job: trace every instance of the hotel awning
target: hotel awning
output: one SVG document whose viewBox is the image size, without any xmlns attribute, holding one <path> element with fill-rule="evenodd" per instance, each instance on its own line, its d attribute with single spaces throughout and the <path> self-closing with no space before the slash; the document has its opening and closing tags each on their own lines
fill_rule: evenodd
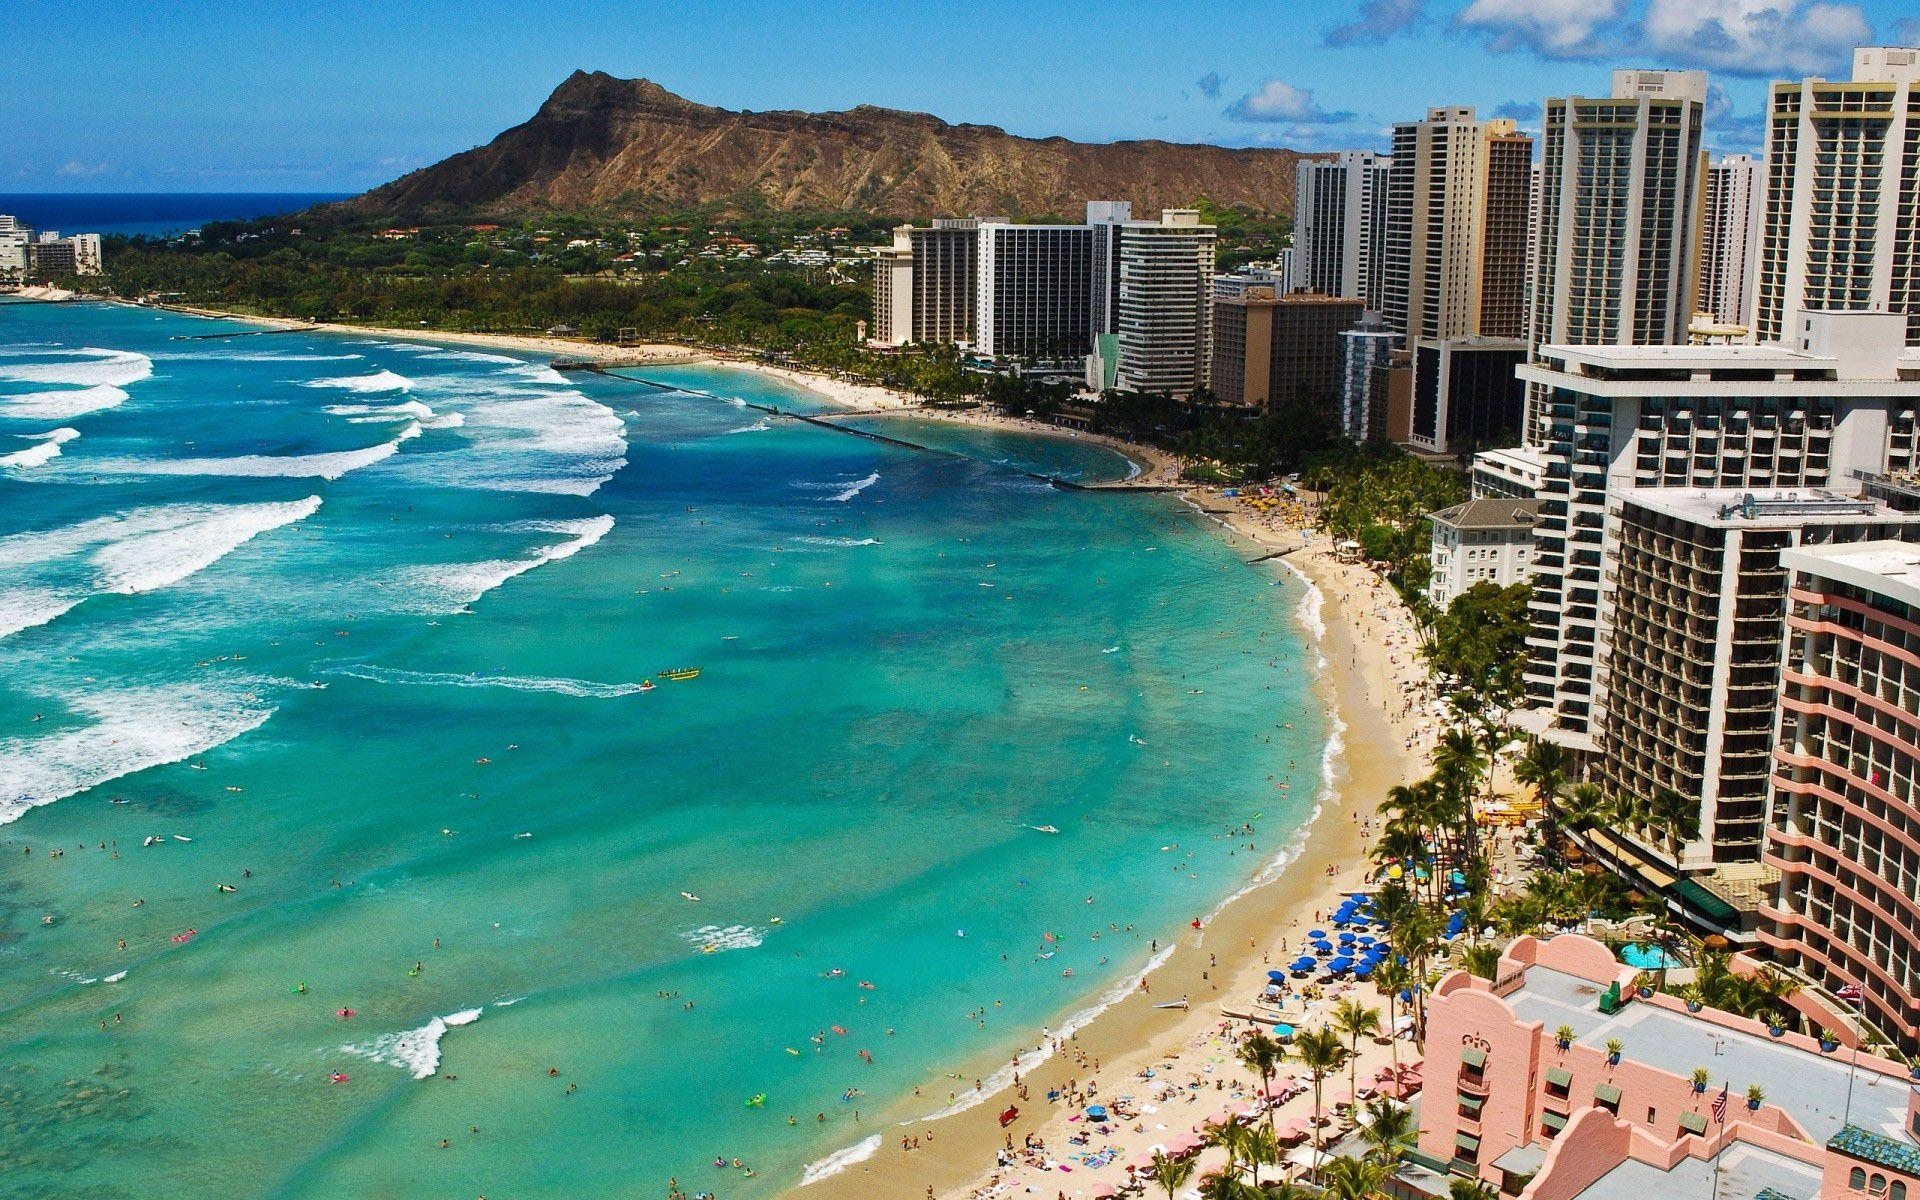
<svg viewBox="0 0 1920 1200">
<path fill-rule="evenodd" d="M 1683 903 L 1695 909 L 1710 920 L 1724 924 L 1738 922 L 1739 910 L 1692 879 L 1678 881 L 1671 889 L 1673 895 Z"/>
<path fill-rule="evenodd" d="M 1474 1117 L 1478 1117 L 1484 1104 L 1484 1099 L 1462 1095 L 1458 1099 L 1459 1106 Z"/>
<path fill-rule="evenodd" d="M 1543 1111 L 1541 1119 L 1542 1126 L 1546 1129 L 1556 1133 L 1564 1129 L 1570 1119 L 1565 1115 L 1550 1111 Z"/>
<path fill-rule="evenodd" d="M 1477 1152 L 1480 1144 L 1480 1137 L 1465 1133 L 1456 1133 L 1456 1148 L 1470 1152 Z"/>
<path fill-rule="evenodd" d="M 1470 1047 L 1462 1050 L 1461 1055 L 1461 1060 L 1463 1064 L 1477 1069 L 1485 1066 L 1487 1056 L 1485 1052 L 1477 1048 Z"/>
<path fill-rule="evenodd" d="M 1565 1069 L 1557 1068 L 1549 1068 L 1546 1074 L 1547 1082 L 1552 1085 L 1564 1088 L 1569 1087 L 1571 1082 L 1571 1073 Z"/>
<path fill-rule="evenodd" d="M 1603 1104 L 1618 1105 L 1621 1098 L 1621 1092 L 1619 1088 L 1611 1085 L 1602 1083 L 1597 1085 L 1594 1090 L 1594 1099 Z"/>
<path fill-rule="evenodd" d="M 1704 1136 L 1707 1131 L 1707 1120 L 1702 1114 L 1691 1112 L 1681 1112 L 1678 1121 L 1680 1129 L 1684 1132 Z"/>
</svg>

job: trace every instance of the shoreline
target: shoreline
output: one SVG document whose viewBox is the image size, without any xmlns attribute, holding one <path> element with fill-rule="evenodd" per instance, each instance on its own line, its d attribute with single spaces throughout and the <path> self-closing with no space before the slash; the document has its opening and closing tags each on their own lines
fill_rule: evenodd
<svg viewBox="0 0 1920 1200">
<path fill-rule="evenodd" d="M 1366 570 L 1333 559 L 1328 538 L 1272 526 L 1208 488 L 1180 491 L 1182 502 L 1220 527 L 1216 534 L 1276 557 L 1309 587 L 1309 597 L 1282 618 L 1299 623 L 1322 660 L 1313 689 L 1327 710 L 1330 760 L 1311 815 L 1250 881 L 1220 903 L 1197 931 L 1184 927 L 1145 964 L 1065 1016 L 1086 1022 L 1046 1059 L 1018 1076 L 1030 1093 L 1018 1119 L 1003 1129 L 996 1120 L 1011 1086 L 969 1098 L 966 1107 L 937 1119 L 911 1111 L 933 1100 L 904 1096 L 876 1118 L 867 1137 L 808 1163 L 805 1180 L 783 1189 L 783 1195 L 819 1200 L 877 1195 L 979 1197 L 1032 1185 L 1078 1198 L 1118 1180 L 1118 1165 L 1097 1172 L 1075 1166 L 1071 1174 L 993 1166 L 1005 1138 L 1040 1137 L 1063 1157 L 1076 1108 L 1046 1103 L 1046 1091 L 1101 1080 L 1108 1096 L 1157 1063 L 1162 1068 L 1244 1022 L 1223 1017 L 1222 1007 L 1246 1013 L 1280 947 L 1361 882 L 1366 870 L 1366 823 L 1388 788 L 1421 775 L 1429 709 L 1409 702 L 1396 713 L 1390 705 L 1405 689 L 1406 667 L 1392 652 L 1397 599 Z M 1169 490 L 1181 464 L 1171 456 L 1114 439 L 987 412 L 928 409 L 884 388 L 664 345 L 618 348 L 553 338 L 340 325 L 148 305 L 280 329 L 448 344 L 593 359 L 608 366 L 715 364 L 777 377 L 852 411 L 875 411 L 1088 442 L 1113 449 L 1141 468 L 1133 482 Z M 1177 1137 L 1217 1108 L 1223 1096 L 1152 1127 L 1119 1134 L 1120 1163 L 1139 1157 L 1143 1147 Z M 1175 996 L 1192 999 L 1186 1010 L 1153 1007 Z M 976 1072 L 982 1078 L 1007 1066 L 997 1055 Z M 922 1146 L 905 1151 L 901 1136 L 910 1132 Z"/>
<path fill-rule="evenodd" d="M 715 365 L 750 371 L 792 384 L 853 411 L 882 415 L 899 415 L 1100 445 L 1119 454 L 1133 465 L 1135 473 L 1129 478 L 1099 485 L 1104 489 L 1152 487 L 1165 490 L 1178 482 L 1182 461 L 1165 451 L 1112 437 L 999 414 L 982 409 L 954 410 L 928 407 L 885 387 L 838 379 L 823 373 L 773 365 L 713 351 L 693 350 L 671 343 L 646 343 L 624 347 L 555 336 L 483 332 L 445 331 L 357 325 L 242 314 L 184 305 L 145 304 L 112 299 L 114 304 L 259 325 L 269 329 L 476 346 L 589 360 L 602 367 Z"/>
<path fill-rule="evenodd" d="M 1329 740 L 1340 739 L 1337 764 L 1307 824 L 1296 833 L 1291 856 L 1222 902 L 1200 931 L 1185 929 L 1143 973 L 1154 993 L 1139 991 L 1137 970 L 1128 995 L 1098 1013 L 1046 1062 L 1021 1076 L 1031 1100 L 985 1097 L 968 1110 L 935 1120 L 892 1115 L 876 1132 L 882 1142 L 860 1158 L 865 1141 L 810 1164 L 810 1171 L 839 1159 L 836 1173 L 785 1189 L 795 1200 L 850 1200 L 873 1195 L 921 1196 L 929 1189 L 948 1200 L 1009 1194 L 1089 1196 L 1121 1180 L 1120 1167 L 1213 1114 L 1224 1094 L 1175 1116 L 1170 1105 L 1106 1144 L 1122 1148 L 1116 1164 L 1098 1171 L 1075 1166 L 1070 1173 L 1029 1166 L 1000 1169 L 995 1158 L 1009 1136 L 1016 1145 L 1031 1134 L 1064 1157 L 1068 1137 L 1076 1131 L 1077 1107 L 1047 1104 L 1045 1091 L 1100 1081 L 1099 1097 L 1145 1088 L 1139 1074 L 1151 1067 L 1164 1075 L 1211 1044 L 1216 1063 L 1220 1029 L 1247 1026 L 1225 1010 L 1247 1013 L 1281 947 L 1365 880 L 1368 821 L 1388 788 L 1422 774 L 1426 732 L 1421 722 L 1378 702 L 1400 678 L 1383 628 L 1381 599 L 1364 569 L 1340 563 L 1299 533 L 1267 529 L 1237 513 L 1207 507 L 1188 496 L 1187 503 L 1222 526 L 1223 535 L 1268 550 L 1289 550 L 1285 565 L 1320 595 L 1317 615 L 1311 607 L 1294 613 L 1326 661 L 1315 688 L 1329 707 Z M 996 1114 L 1005 1103 L 1017 1103 L 1022 1115 L 1003 1129 Z M 1389 1051 L 1363 1046 L 1362 1065 L 1375 1066 Z M 1152 1007 L 1176 995 L 1191 1000 L 1186 1011 Z M 918 1138 L 919 1149 L 902 1150 L 902 1134 Z M 1227 1074 L 1239 1070 L 1227 1052 Z"/>
</svg>

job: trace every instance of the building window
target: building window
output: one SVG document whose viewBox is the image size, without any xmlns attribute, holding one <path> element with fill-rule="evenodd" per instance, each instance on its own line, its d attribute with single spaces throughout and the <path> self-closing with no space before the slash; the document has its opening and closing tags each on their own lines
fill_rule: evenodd
<svg viewBox="0 0 1920 1200">
<path fill-rule="evenodd" d="M 1855 1167 L 1850 1170 L 1848 1181 L 1849 1188 L 1856 1191 L 1864 1189 L 1866 1182 L 1866 1173 L 1863 1168 Z"/>
</svg>

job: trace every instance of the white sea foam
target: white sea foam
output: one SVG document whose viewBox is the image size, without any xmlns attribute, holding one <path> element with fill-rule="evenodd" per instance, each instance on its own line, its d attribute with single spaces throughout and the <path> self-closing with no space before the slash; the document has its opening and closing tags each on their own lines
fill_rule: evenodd
<svg viewBox="0 0 1920 1200">
<path fill-rule="evenodd" d="M 613 411 L 568 385 L 566 378 L 543 364 L 511 360 L 496 370 L 422 377 L 414 383 L 414 394 L 428 393 L 436 409 L 447 412 L 435 425 L 442 428 L 457 423 L 477 432 L 459 456 L 423 456 L 401 467 L 412 475 L 440 485 L 495 491 L 590 495 L 626 464 L 625 424 Z"/>
<path fill-rule="evenodd" d="M 370 1041 L 342 1046 L 342 1051 L 408 1070 L 414 1079 L 423 1080 L 436 1075 L 441 1058 L 441 1041 L 449 1029 L 470 1024 L 480 1018 L 483 1009 L 473 1008 L 440 1017 L 436 1016 L 419 1029 L 383 1035 Z"/>
<path fill-rule="evenodd" d="M 116 385 L 101 384 L 88 387 L 7 395 L 0 395 L 0 419 L 27 420 L 68 420 L 117 407 L 129 399 L 129 393 Z"/>
<path fill-rule="evenodd" d="M 0 468 L 27 469 L 43 465 L 61 454 L 61 445 L 80 436 L 77 430 L 64 426 L 46 433 L 26 436 L 36 444 L 12 454 L 0 456 Z"/>
<path fill-rule="evenodd" d="M 325 378 L 303 382 L 302 387 L 337 389 L 360 394 L 410 390 L 415 384 L 412 380 L 385 369 L 369 375 Z"/>
<path fill-rule="evenodd" d="M 128 972 L 123 970 L 103 977 L 101 982 L 108 983 L 116 983 L 122 981 L 126 976 Z"/>
<path fill-rule="evenodd" d="M 247 455 L 219 458 L 101 460 L 87 464 L 90 469 L 103 473 L 156 476 L 269 477 L 337 479 L 350 472 L 383 461 L 398 452 L 402 443 L 421 435 L 422 427 L 418 420 L 412 420 L 389 441 L 361 449 L 298 455 Z"/>
<path fill-rule="evenodd" d="M 92 719 L 85 725 L 41 735 L 0 739 L 0 824 L 11 822 L 33 807 L 48 804 L 128 774 L 201 754 L 260 726 L 271 717 L 275 708 L 257 698 L 247 681 L 228 681 L 228 689 L 205 683 L 135 688 L 65 698 L 69 708 Z"/>
<path fill-rule="evenodd" d="M 334 362 L 363 360 L 364 356 L 356 353 L 330 354 L 266 351 L 213 351 L 209 352 L 178 351 L 157 353 L 150 356 L 154 361 L 278 362 Z"/>
<path fill-rule="evenodd" d="M 521 365 L 526 361 L 509 356 L 474 351 L 454 350 L 436 350 L 422 355 L 425 360 L 474 362 L 492 364 Z"/>
<path fill-rule="evenodd" d="M 858 539 L 841 537 L 821 536 L 797 536 L 789 539 L 800 544 L 837 547 L 857 547 L 883 544 L 877 539 L 871 538 L 862 538 Z"/>
<path fill-rule="evenodd" d="M 491 688 L 521 691 L 554 693 L 583 698 L 617 698 L 641 693 L 645 689 L 638 683 L 608 683 L 564 678 L 489 676 L 472 673 L 421 672 L 367 665 L 356 665 L 337 669 L 334 673 L 379 683 L 424 686 L 442 686 L 466 688 Z"/>
<path fill-rule="evenodd" d="M 0 363 L 0 381 L 91 387 L 105 385 L 124 387 L 151 377 L 153 361 L 145 355 L 130 351 L 88 347 L 74 350 L 48 350 L 32 351 L 36 356 L 57 357 L 79 360 L 53 363 Z"/>
<path fill-rule="evenodd" d="M 772 428 L 769 422 L 764 418 L 749 425 L 728 430 L 727 434 L 735 434 L 752 432 L 767 431 Z"/>
<path fill-rule="evenodd" d="M 735 924 L 725 926 L 707 925 L 681 933 L 683 940 L 703 951 L 716 952 L 759 947 L 763 943 L 765 932 L 752 926 Z"/>
<path fill-rule="evenodd" d="M 462 608 L 517 576 L 549 562 L 565 559 L 597 543 L 614 527 L 614 518 L 608 514 L 579 520 L 519 522 L 502 528 L 511 530 L 562 534 L 568 540 L 538 549 L 526 558 L 489 560 L 471 563 L 434 564 L 407 568 L 400 573 L 401 584 L 429 611 L 444 611 Z"/>
<path fill-rule="evenodd" d="M 806 1166 L 801 1183 L 803 1187 L 838 1174 L 852 1166 L 872 1158 L 882 1146 L 882 1135 L 874 1134 L 851 1146 L 838 1151 Z"/>
<path fill-rule="evenodd" d="M 330 415 L 336 415 L 359 419 L 392 420 L 411 418 L 427 421 L 435 417 L 435 410 L 416 400 L 407 400 L 396 404 L 346 404 L 325 406 L 322 411 Z"/>
<path fill-rule="evenodd" d="M 0 588 L 0 638 L 51 621 L 95 593 L 139 594 L 173 585 L 200 571 L 262 533 L 308 517 L 322 504 L 318 496 L 297 501 L 228 505 L 171 505 L 136 509 L 58 529 L 20 534 L 0 539 L 0 578 L 24 582 Z M 48 569 L 77 559 L 82 567 L 47 578 Z"/>
</svg>

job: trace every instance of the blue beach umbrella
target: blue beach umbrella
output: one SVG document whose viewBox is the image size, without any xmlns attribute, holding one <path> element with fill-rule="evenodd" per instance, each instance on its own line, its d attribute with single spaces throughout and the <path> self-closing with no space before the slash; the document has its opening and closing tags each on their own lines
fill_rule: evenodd
<svg viewBox="0 0 1920 1200">
<path fill-rule="evenodd" d="M 1288 1024 L 1277 1024 L 1272 1027 L 1272 1032 L 1281 1039 L 1289 1039 L 1293 1037 L 1295 1032 L 1294 1028 Z"/>
<path fill-rule="evenodd" d="M 1310 939 L 1322 939 L 1326 937 L 1325 931 L 1320 929 L 1309 930 L 1307 937 Z"/>
<path fill-rule="evenodd" d="M 1277 970 L 1270 970 L 1267 974 L 1270 981 L 1275 982 L 1281 982 L 1285 980 L 1286 976 L 1285 972 Z"/>
</svg>

